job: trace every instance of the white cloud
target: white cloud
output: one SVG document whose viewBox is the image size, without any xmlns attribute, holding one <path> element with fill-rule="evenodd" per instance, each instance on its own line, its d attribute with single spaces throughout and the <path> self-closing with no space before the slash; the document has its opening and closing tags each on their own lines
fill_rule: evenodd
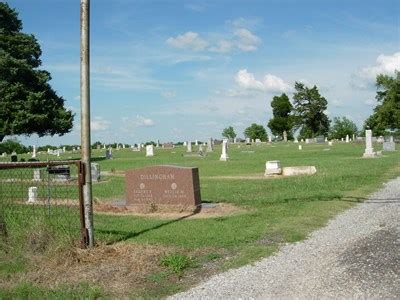
<svg viewBox="0 0 400 300">
<path fill-rule="evenodd" d="M 132 119 L 124 117 L 122 120 L 124 124 L 130 127 L 136 127 L 134 128 L 143 127 L 150 127 L 155 125 L 155 123 L 152 119 L 139 115 L 137 115 L 136 118 Z"/>
<path fill-rule="evenodd" d="M 250 73 L 245 69 L 241 69 L 243 70 L 239 70 L 235 76 L 235 81 L 242 87 L 246 89 L 262 91 L 271 92 L 283 92 L 290 91 L 291 89 L 290 85 L 280 78 L 274 75 L 270 74 L 265 75 L 262 81 L 256 80 L 255 76 L 251 73 Z"/>
<path fill-rule="evenodd" d="M 168 45 L 174 48 L 195 51 L 206 51 L 218 53 L 228 53 L 237 50 L 245 52 L 249 52 L 257 50 L 259 45 L 261 44 L 261 39 L 250 31 L 250 30 L 244 27 L 236 27 L 234 24 L 228 33 L 213 33 L 202 39 L 198 33 L 190 31 L 179 35 L 175 37 L 170 37 L 165 41 Z"/>
<path fill-rule="evenodd" d="M 222 53 L 227 53 L 231 51 L 232 51 L 233 47 L 234 46 L 232 42 L 225 39 L 221 39 L 221 40 L 217 42 L 217 46 L 211 47 L 209 50 L 213 52 Z"/>
<path fill-rule="evenodd" d="M 166 91 L 164 91 L 160 94 L 165 98 L 170 99 L 176 97 L 177 94 L 176 91 L 170 90 Z"/>
<path fill-rule="evenodd" d="M 106 120 L 99 116 L 95 116 L 93 120 L 91 120 L 91 130 L 94 131 L 103 131 L 108 129 L 110 124 L 110 122 Z"/>
<path fill-rule="evenodd" d="M 397 52 L 392 55 L 386 55 L 382 54 L 377 57 L 375 66 L 371 66 L 363 68 L 358 71 L 357 75 L 363 79 L 375 80 L 376 76 L 379 74 L 383 74 L 390 75 L 394 74 L 395 70 L 400 70 L 400 52 Z"/>
<path fill-rule="evenodd" d="M 194 32 L 190 31 L 176 37 L 171 37 L 166 40 L 166 42 L 169 46 L 180 49 L 187 49 L 195 51 L 200 51 L 205 50 L 208 45 L 208 42 L 199 37 L 199 34 Z"/>
<path fill-rule="evenodd" d="M 191 3 L 189 4 L 185 4 L 185 6 L 184 7 L 189 10 L 197 12 L 201 12 L 205 11 L 205 6 L 200 4 Z"/>
<path fill-rule="evenodd" d="M 252 33 L 248 30 L 244 28 L 241 28 L 234 31 L 234 35 L 238 38 L 237 43 L 237 47 L 241 50 L 247 52 L 253 51 L 257 50 L 258 46 L 261 42 L 261 39 Z"/>
</svg>

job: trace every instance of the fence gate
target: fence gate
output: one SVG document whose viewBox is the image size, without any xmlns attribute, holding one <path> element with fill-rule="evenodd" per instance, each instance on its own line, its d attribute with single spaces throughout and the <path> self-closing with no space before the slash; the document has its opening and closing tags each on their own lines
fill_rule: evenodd
<svg viewBox="0 0 400 300">
<path fill-rule="evenodd" d="M 80 240 L 82 248 L 87 245 L 87 232 L 85 228 L 85 224 L 82 187 L 84 183 L 84 164 L 80 161 L 51 161 L 47 162 L 32 162 L 0 163 L 0 236 L 12 237 L 12 235 L 18 235 L 22 238 L 26 235 L 39 230 L 44 230 L 53 237 L 70 239 L 75 243 Z"/>
</svg>

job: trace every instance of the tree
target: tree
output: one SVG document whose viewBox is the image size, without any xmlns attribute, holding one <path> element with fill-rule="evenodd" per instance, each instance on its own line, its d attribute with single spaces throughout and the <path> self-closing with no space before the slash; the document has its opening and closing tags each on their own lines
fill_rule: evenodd
<svg viewBox="0 0 400 300">
<path fill-rule="evenodd" d="M 234 139 L 236 136 L 236 134 L 233 127 L 232 126 L 228 126 L 230 127 L 225 128 L 222 133 L 222 136 L 228 139 Z"/>
<path fill-rule="evenodd" d="M 339 118 L 341 117 L 335 117 L 333 121 L 333 125 L 331 126 L 329 134 L 331 140 L 332 139 L 336 139 L 345 138 L 347 134 L 351 137 L 352 135 L 357 133 L 357 128 L 356 124 L 347 118 L 345 117 Z"/>
<path fill-rule="evenodd" d="M 22 134 L 29 135 L 36 133 L 40 136 L 57 134 L 62 135 L 69 132 L 73 125 L 73 113 L 64 107 L 64 99 L 58 96 L 49 83 L 51 77 L 49 72 L 37 68 L 41 66 L 41 50 L 37 40 L 33 35 L 22 33 L 22 22 L 18 18 L 18 13 L 5 3 L 0 3 L 0 143 L 6 135 Z"/>
<path fill-rule="evenodd" d="M 265 128 L 261 125 L 259 125 L 255 123 L 253 123 L 250 127 L 246 128 L 244 132 L 245 137 L 252 139 L 259 139 L 262 141 L 266 141 L 268 137 Z"/>
<path fill-rule="evenodd" d="M 330 120 L 324 112 L 327 108 L 327 100 L 321 96 L 316 86 L 310 89 L 300 82 L 295 82 L 295 92 L 293 97 L 294 101 L 294 111 L 297 128 L 301 128 L 300 133 L 300 137 L 304 138 L 313 137 L 320 135 L 325 135 L 328 133 Z"/>
<path fill-rule="evenodd" d="M 374 113 L 366 120 L 364 127 L 372 129 L 375 135 L 383 135 L 385 129 L 400 129 L 400 71 L 395 71 L 394 77 L 387 75 L 379 74 L 376 79 L 377 93 L 376 98 L 379 104 L 374 109 Z"/>
<path fill-rule="evenodd" d="M 284 93 L 280 96 L 274 96 L 272 102 L 271 100 L 271 105 L 273 113 L 273 118 L 269 120 L 268 125 L 272 132 L 274 136 L 280 135 L 278 136 L 283 136 L 283 132 L 286 131 L 290 140 L 292 138 L 293 118 L 291 114 L 293 107 L 289 100 L 288 96 Z"/>
</svg>

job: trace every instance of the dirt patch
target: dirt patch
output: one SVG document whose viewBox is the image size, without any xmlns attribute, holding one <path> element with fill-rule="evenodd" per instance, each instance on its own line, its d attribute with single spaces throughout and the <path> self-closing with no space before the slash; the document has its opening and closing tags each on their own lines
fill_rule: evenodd
<svg viewBox="0 0 400 300">
<path fill-rule="evenodd" d="M 244 208 L 238 207 L 232 204 L 228 203 L 211 203 L 209 204 L 204 202 L 200 211 L 195 213 L 187 212 L 162 212 L 140 213 L 136 211 L 132 208 L 125 206 L 117 206 L 110 203 L 99 203 L 94 205 L 94 209 L 95 213 L 98 213 L 114 215 L 128 215 L 144 217 L 149 217 L 161 219 L 170 219 L 183 218 L 190 219 L 209 218 L 225 216 L 239 214 L 248 212 L 248 210 Z"/>
<path fill-rule="evenodd" d="M 90 250 L 75 249 L 51 259 L 44 259 L 44 257 L 37 257 L 33 268 L 24 276 L 28 280 L 44 286 L 55 287 L 61 284 L 76 285 L 82 282 L 87 282 L 99 286 L 113 294 L 126 295 L 132 290 L 139 289 L 148 284 L 148 275 L 163 270 L 159 262 L 159 257 L 175 250 L 171 247 L 143 245 L 125 244 L 116 244 L 114 245 L 102 245 Z"/>
</svg>

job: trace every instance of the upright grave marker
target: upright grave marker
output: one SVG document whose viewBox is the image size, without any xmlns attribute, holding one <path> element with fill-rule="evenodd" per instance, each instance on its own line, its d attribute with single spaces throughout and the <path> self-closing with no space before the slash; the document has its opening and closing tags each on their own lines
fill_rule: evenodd
<svg viewBox="0 0 400 300">
<path fill-rule="evenodd" d="M 372 144 L 372 130 L 366 130 L 365 133 L 366 146 L 365 151 L 363 155 L 363 157 L 367 158 L 371 157 L 375 157 L 375 153 Z"/>
<path fill-rule="evenodd" d="M 225 139 L 222 144 L 222 153 L 220 157 L 220 161 L 225 161 L 229 160 L 229 157 L 227 153 L 227 149 L 228 149 L 227 145 L 227 141 Z"/>
<path fill-rule="evenodd" d="M 144 212 L 167 211 L 195 211 L 199 209 L 201 204 L 200 185 L 198 168 L 171 166 L 155 166 L 126 171 L 125 175 L 126 189 L 126 205 L 135 210 Z"/>
</svg>

